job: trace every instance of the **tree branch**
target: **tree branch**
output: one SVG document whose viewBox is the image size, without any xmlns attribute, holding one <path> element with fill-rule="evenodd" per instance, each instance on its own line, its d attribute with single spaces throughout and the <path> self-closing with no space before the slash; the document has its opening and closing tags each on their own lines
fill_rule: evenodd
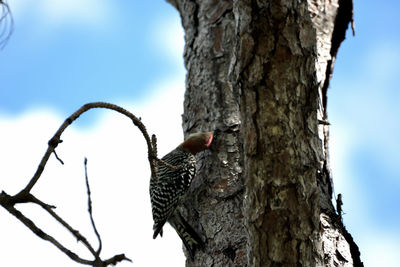
<svg viewBox="0 0 400 267">
<path fill-rule="evenodd" d="M 49 205 L 36 198 L 36 197 L 30 194 L 29 195 L 30 202 L 37 204 L 40 206 L 46 211 L 57 221 L 67 229 L 77 240 L 78 241 L 80 241 L 85 245 L 92 255 L 96 256 L 96 253 L 94 249 L 88 241 L 83 235 L 81 235 L 79 231 L 75 229 L 71 226 L 54 211 L 54 206 Z"/>
<path fill-rule="evenodd" d="M 13 17 L 12 15 L 8 4 L 7 1 L 1 0 L 0 1 L 0 49 L 3 49 L 7 43 L 11 36 L 13 31 L 14 25 Z"/>
<path fill-rule="evenodd" d="M 84 105 L 66 119 L 62 124 L 48 143 L 48 148 L 43 156 L 35 173 L 25 188 L 15 195 L 11 196 L 4 192 L 0 192 L 0 204 L 39 237 L 50 242 L 65 254 L 73 260 L 79 263 L 99 267 L 104 267 L 110 265 L 114 265 L 123 260 L 132 261 L 123 254 L 116 255 L 109 259 L 103 261 L 100 257 L 100 253 L 102 248 L 102 241 L 99 233 L 96 228 L 92 213 L 92 207 L 91 194 L 87 172 L 87 158 L 84 162 L 85 168 L 85 175 L 88 199 L 88 210 L 92 226 L 99 242 L 99 246 L 96 251 L 86 238 L 71 226 L 54 211 L 55 207 L 45 203 L 34 196 L 30 192 L 41 176 L 51 154 L 54 153 L 55 157 L 63 164 L 63 162 L 57 155 L 55 150 L 58 144 L 62 142 L 61 136 L 68 126 L 70 125 L 84 113 L 89 110 L 95 108 L 103 108 L 113 110 L 126 116 L 132 120 L 133 124 L 139 128 L 146 141 L 148 150 L 148 158 L 150 165 L 152 175 L 157 180 L 157 164 L 163 164 L 170 168 L 175 170 L 183 167 L 181 166 L 173 166 L 165 162 L 157 157 L 157 139 L 155 135 L 150 138 L 145 127 L 140 118 L 138 118 L 130 112 L 123 108 L 113 104 L 102 102 L 92 102 Z M 68 249 L 53 237 L 49 235 L 39 228 L 33 222 L 13 206 L 18 203 L 34 203 L 38 205 L 50 214 L 53 218 L 67 229 L 77 240 L 82 242 L 94 257 L 94 260 L 87 260 L 80 257 Z M 4 3 L 0 0 L 0 5 Z"/>
<path fill-rule="evenodd" d="M 70 258 L 75 261 L 79 263 L 88 265 L 92 265 L 92 261 L 86 260 L 81 258 L 76 254 L 69 250 L 54 238 L 46 233 L 38 227 L 36 226 L 34 222 L 25 216 L 18 210 L 14 207 L 13 202 L 13 197 L 8 195 L 3 191 L 0 195 L 0 205 L 2 206 L 19 220 L 34 233 L 40 238 L 50 242 Z"/>
<path fill-rule="evenodd" d="M 97 250 L 96 251 L 96 255 L 99 256 L 102 248 L 102 241 L 99 233 L 96 227 L 93 217 L 92 212 L 92 208 L 91 193 L 88 179 L 87 170 L 87 158 L 84 159 L 85 177 L 86 185 L 87 189 L 88 201 L 88 211 L 93 229 L 98 240 L 99 244 L 99 246 Z"/>
<path fill-rule="evenodd" d="M 53 137 L 49 140 L 48 144 L 48 148 L 43 157 L 34 175 L 31 179 L 26 187 L 20 192 L 17 195 L 21 196 L 25 194 L 29 193 L 32 188 L 36 183 L 40 177 L 47 163 L 50 156 L 54 151 L 58 144 L 62 142 L 61 137 L 62 134 L 69 125 L 70 125 L 84 113 L 89 110 L 95 108 L 103 108 L 113 110 L 118 112 L 130 118 L 132 121 L 139 129 L 142 133 L 146 141 L 148 149 L 148 158 L 151 168 L 152 176 L 157 178 L 156 173 L 155 159 L 157 159 L 157 155 L 152 147 L 156 147 L 155 143 L 153 144 L 147 132 L 146 128 L 139 118 L 138 118 L 130 112 L 123 108 L 113 104 L 102 102 L 92 102 L 84 105 L 65 120 L 59 128 Z M 156 140 L 154 137 L 154 141 Z"/>
<path fill-rule="evenodd" d="M 157 173 L 156 166 L 158 161 L 164 164 L 171 168 L 175 169 L 181 167 L 169 165 L 157 158 L 157 139 L 155 135 L 150 138 L 145 127 L 140 118 L 138 118 L 130 112 L 123 108 L 113 104 L 102 102 L 92 102 L 84 105 L 66 119 L 62 124 L 48 143 L 48 147 L 40 162 L 36 171 L 26 187 L 13 197 L 4 192 L 0 192 L 0 205 L 12 214 L 41 239 L 49 241 L 66 255 L 76 262 L 83 264 L 102 267 L 110 265 L 114 265 L 123 260 L 132 261 L 123 254 L 116 255 L 106 260 L 100 259 L 100 254 L 102 247 L 102 241 L 99 233 L 95 225 L 92 213 L 91 191 L 90 190 L 87 172 L 87 160 L 85 157 L 85 175 L 88 198 L 88 210 L 92 226 L 99 242 L 99 246 L 96 251 L 84 236 L 71 226 L 54 211 L 55 207 L 45 203 L 34 196 L 30 192 L 41 176 L 51 154 L 54 153 L 55 157 L 63 164 L 62 160 L 58 157 L 55 150 L 58 144 L 62 142 L 61 136 L 68 126 L 70 125 L 84 113 L 89 110 L 95 108 L 103 108 L 113 110 L 130 118 L 134 125 L 138 127 L 146 141 L 148 150 L 148 158 L 150 165 L 152 176 L 157 179 Z M 53 237 L 49 235 L 35 225 L 35 223 L 25 216 L 13 206 L 18 203 L 30 203 L 28 202 L 37 204 L 46 211 L 58 222 L 66 228 L 77 240 L 82 242 L 94 257 L 94 261 L 84 259 L 68 249 Z M 3 4 L 3 8 L 8 7 L 4 2 L 0 0 L 0 4 Z M 5 19 L 2 16 L 0 20 Z"/>
</svg>

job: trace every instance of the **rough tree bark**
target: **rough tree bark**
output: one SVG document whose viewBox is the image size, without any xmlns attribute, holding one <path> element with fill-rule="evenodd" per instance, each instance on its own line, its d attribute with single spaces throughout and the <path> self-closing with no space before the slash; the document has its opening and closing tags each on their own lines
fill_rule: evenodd
<svg viewBox="0 0 400 267">
<path fill-rule="evenodd" d="M 184 57 L 187 70 L 186 91 L 184 104 L 183 127 L 185 133 L 215 129 L 219 131 L 212 149 L 201 154 L 198 166 L 198 175 L 191 189 L 192 193 L 185 205 L 184 214 L 206 241 L 205 250 L 197 253 L 194 261 L 187 260 L 186 266 L 362 266 L 358 248 L 345 228 L 332 203 L 332 185 L 329 166 L 327 112 L 327 90 L 335 59 L 340 43 L 344 40 L 347 27 L 352 20 L 352 0 L 273 0 L 269 1 L 247 0 L 207 0 L 203 1 L 185 0 L 168 0 L 180 13 L 185 33 L 185 48 Z"/>
</svg>

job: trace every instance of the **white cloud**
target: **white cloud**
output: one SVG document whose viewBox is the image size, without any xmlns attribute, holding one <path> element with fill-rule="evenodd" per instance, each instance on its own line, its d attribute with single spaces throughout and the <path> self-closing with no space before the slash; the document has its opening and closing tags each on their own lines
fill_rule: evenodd
<svg viewBox="0 0 400 267">
<path fill-rule="evenodd" d="M 146 145 L 138 129 L 125 117 L 110 110 L 94 127 L 82 131 L 73 126 L 67 129 L 61 138 L 65 141 L 57 147 L 57 154 L 66 162 L 63 166 L 52 156 L 41 178 L 32 192 L 43 201 L 57 206 L 56 211 L 81 232 L 88 235 L 92 244 L 96 244 L 87 213 L 87 204 L 83 164 L 84 157 L 88 157 L 88 171 L 92 191 L 94 215 L 99 230 L 103 238 L 103 255 L 109 257 L 115 254 L 124 253 L 134 261 L 133 266 L 184 266 L 184 258 L 179 238 L 170 226 L 166 226 L 163 238 L 152 239 L 152 221 L 148 186 L 150 174 L 147 159 Z M 17 118 L 0 117 L 0 151 L 0 189 L 10 194 L 15 193 L 25 185 L 31 177 L 46 147 L 47 142 L 64 119 L 47 110 L 29 112 Z M 3 266 L 78 266 L 47 242 L 40 240 L 1 207 L 0 212 L 0 248 Z M 183 80 L 175 82 L 163 83 L 163 90 L 157 90 L 147 105 L 125 107 L 141 118 L 151 134 L 155 133 L 158 138 L 160 155 L 164 154 L 175 147 L 182 140 L 181 119 L 183 95 Z M 46 215 L 31 206 L 25 207 L 19 205 L 38 225 L 49 231 L 75 251 L 84 251 L 83 246 L 75 240 L 57 224 L 48 219 Z M 132 263 L 122 263 L 117 266 L 132 266 Z M 153 257 L 156 250 L 158 257 Z"/>
<path fill-rule="evenodd" d="M 395 267 L 399 266 L 398 253 L 400 250 L 400 246 L 398 241 L 398 237 L 384 232 L 378 232 L 376 230 L 365 235 L 366 238 L 360 241 L 361 257 L 364 263 L 365 267 L 385 266 L 386 267 Z"/>
<path fill-rule="evenodd" d="M 173 16 L 168 19 L 159 20 L 154 22 L 152 26 L 155 30 L 153 32 L 151 37 L 153 45 L 159 50 L 160 50 L 163 56 L 165 55 L 169 57 L 170 60 L 175 61 L 179 60 L 177 63 L 182 67 L 182 61 L 184 45 L 184 33 L 179 16 Z"/>
</svg>

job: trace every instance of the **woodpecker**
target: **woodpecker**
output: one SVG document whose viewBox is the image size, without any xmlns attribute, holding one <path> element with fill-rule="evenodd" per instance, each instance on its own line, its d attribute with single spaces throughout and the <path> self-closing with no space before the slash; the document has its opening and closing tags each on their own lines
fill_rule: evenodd
<svg viewBox="0 0 400 267">
<path fill-rule="evenodd" d="M 201 248 L 205 245 L 202 240 L 189 224 L 185 220 L 180 213 L 178 208 L 182 205 L 184 201 L 191 183 L 195 175 L 196 169 L 196 161 L 195 154 L 209 148 L 213 139 L 213 132 L 200 132 L 192 134 L 182 143 L 176 148 L 163 157 L 162 160 L 173 166 L 180 166 L 182 167 L 174 170 L 162 163 L 158 163 L 157 174 L 157 179 L 151 176 L 150 183 L 150 194 L 154 224 L 153 228 L 154 232 L 153 239 L 155 239 L 158 235 L 162 236 L 162 228 L 167 221 L 174 228 L 184 244 L 192 259 L 197 248 Z"/>
</svg>

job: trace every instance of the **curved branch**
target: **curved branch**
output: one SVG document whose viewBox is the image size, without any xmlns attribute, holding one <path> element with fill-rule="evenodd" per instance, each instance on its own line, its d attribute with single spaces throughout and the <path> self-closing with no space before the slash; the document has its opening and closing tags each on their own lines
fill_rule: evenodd
<svg viewBox="0 0 400 267">
<path fill-rule="evenodd" d="M 27 195 L 39 179 L 50 156 L 54 151 L 58 144 L 62 142 L 60 138 L 65 129 L 70 125 L 84 113 L 89 110 L 95 108 L 103 108 L 113 110 L 124 115 L 128 117 L 132 120 L 133 124 L 137 126 L 142 133 L 146 141 L 148 149 L 148 159 L 150 164 L 152 176 L 157 178 L 156 171 L 156 162 L 157 156 L 156 151 L 152 148 L 156 148 L 156 138 L 153 138 L 153 143 L 147 132 L 146 128 L 139 118 L 138 118 L 130 112 L 123 108 L 114 104 L 103 102 L 92 102 L 84 105 L 65 120 L 59 128 L 53 137 L 49 140 L 48 144 L 48 148 L 41 161 L 34 175 L 31 179 L 26 187 L 20 192 L 16 196 L 16 198 L 20 197 L 23 198 L 23 196 Z"/>
<path fill-rule="evenodd" d="M 145 138 L 148 148 L 148 159 L 150 164 L 152 176 L 157 180 L 157 164 L 163 164 L 174 170 L 181 168 L 183 166 L 173 166 L 158 158 L 157 155 L 157 139 L 155 135 L 150 138 L 145 127 L 140 118 L 138 118 L 130 112 L 123 108 L 113 104 L 102 102 L 92 102 L 84 105 L 66 119 L 62 124 L 48 143 L 48 148 L 43 156 L 35 173 L 25 188 L 21 190 L 17 195 L 10 196 L 3 191 L 0 194 L 0 204 L 24 224 L 39 237 L 50 242 L 73 260 L 79 263 L 94 266 L 102 267 L 117 263 L 124 260 L 132 261 L 123 254 L 116 255 L 108 260 L 101 260 L 100 255 L 102 244 L 100 236 L 95 226 L 94 221 L 92 216 L 90 191 L 86 167 L 87 161 L 85 158 L 85 171 L 88 199 L 88 208 L 92 225 L 99 242 L 99 247 L 96 251 L 84 236 L 72 227 L 54 211 L 55 207 L 41 201 L 30 193 L 31 190 L 39 179 L 46 165 L 51 154 L 54 153 L 56 158 L 63 164 L 62 160 L 58 157 L 55 150 L 58 144 L 62 142 L 61 136 L 68 126 L 70 125 L 84 113 L 89 110 L 95 108 L 103 108 L 113 110 L 130 118 L 135 126 L 137 126 Z M 37 204 L 46 211 L 57 221 L 63 225 L 69 232 L 86 246 L 95 259 L 92 261 L 81 258 L 76 254 L 69 250 L 65 247 L 53 237 L 49 235 L 39 228 L 33 222 L 13 206 L 18 203 L 30 203 L 28 202 Z"/>
</svg>

